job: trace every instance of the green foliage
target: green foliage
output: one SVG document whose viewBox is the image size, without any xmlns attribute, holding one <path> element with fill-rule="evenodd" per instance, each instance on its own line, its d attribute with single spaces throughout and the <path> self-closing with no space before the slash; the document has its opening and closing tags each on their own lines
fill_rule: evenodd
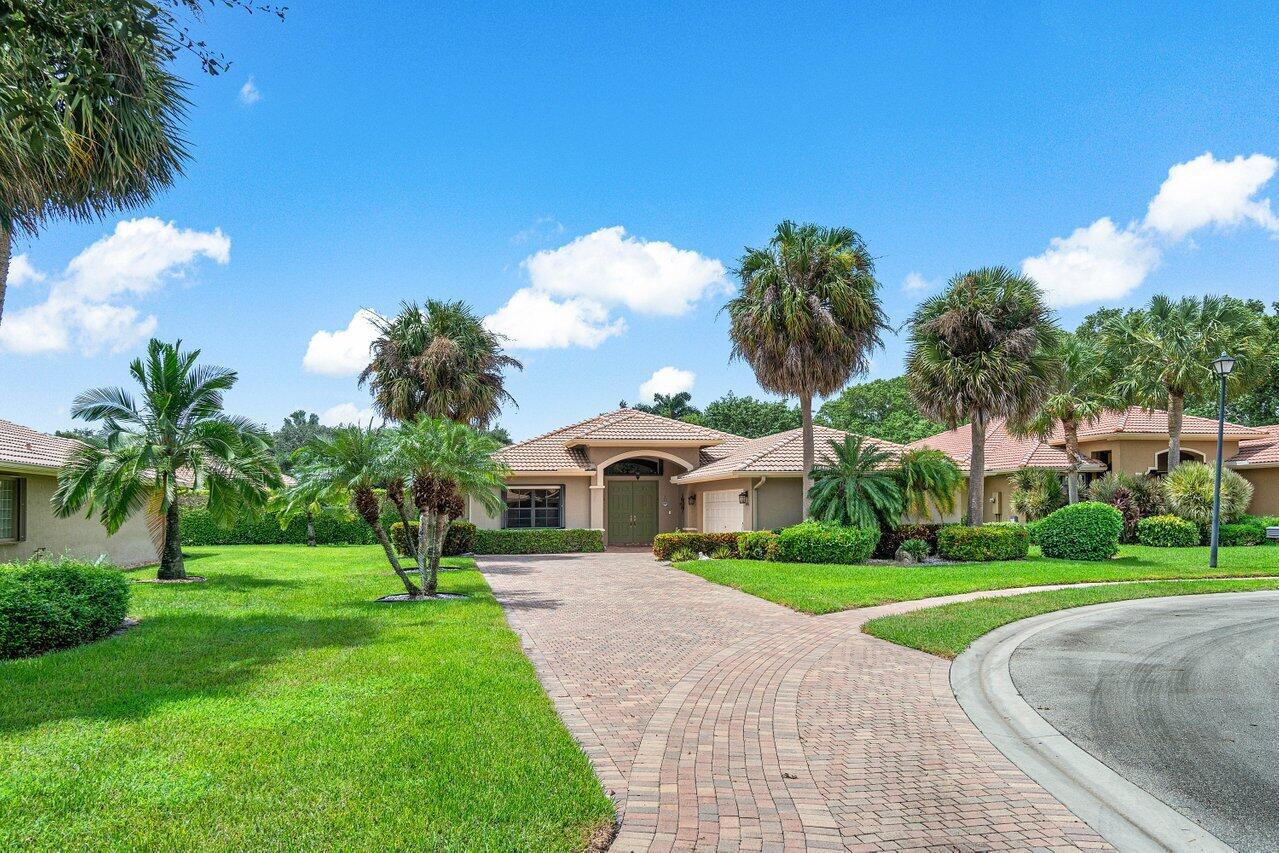
<svg viewBox="0 0 1279 853">
<path fill-rule="evenodd" d="M 698 423 L 702 422 L 700 418 L 701 412 L 691 405 L 691 394 L 687 392 L 680 392 L 672 395 L 654 394 L 652 404 L 637 403 L 629 408 L 677 420 L 687 420 Z M 624 400 L 621 408 L 627 408 Z"/>
<path fill-rule="evenodd" d="M 1106 560 L 1118 553 L 1120 535 L 1123 528 L 1123 517 L 1115 507 L 1101 502 L 1086 501 L 1057 509 L 1042 520 L 1037 527 L 1036 536 L 1037 543 L 1045 557 L 1084 561 Z"/>
<path fill-rule="evenodd" d="M 1219 546 L 1251 546 L 1262 545 L 1266 543 L 1266 532 L 1264 527 L 1254 522 L 1222 524 L 1219 530 Z"/>
<path fill-rule="evenodd" d="M 973 527 L 961 525 L 946 525 L 938 533 L 938 552 L 944 559 L 963 562 L 985 562 L 1022 559 L 1027 556 L 1029 545 L 1029 534 L 1022 524 L 989 524 Z"/>
<path fill-rule="evenodd" d="M 905 511 L 926 519 L 934 508 L 942 517 L 953 511 L 956 491 L 964 484 L 965 477 L 956 464 L 944 452 L 934 449 L 917 449 L 904 451 L 899 458 L 895 470 L 902 492 Z"/>
<path fill-rule="evenodd" d="M 453 519 L 447 528 L 442 549 L 442 556 L 448 557 L 464 555 L 473 552 L 476 527 L 473 523 L 458 519 Z M 409 539 L 405 534 L 403 522 L 395 521 L 390 526 L 389 531 L 391 542 L 400 556 L 413 556 L 419 529 L 419 522 L 409 521 L 410 535 L 415 546 L 411 547 Z"/>
<path fill-rule="evenodd" d="M 1164 477 L 1162 483 L 1164 502 L 1171 513 L 1204 528 L 1211 524 L 1214 488 L 1214 469 L 1203 462 L 1188 461 L 1175 468 Z M 1221 495 L 1221 520 L 1228 524 L 1245 514 L 1253 496 L 1253 485 L 1237 472 L 1227 468 L 1222 470 Z"/>
<path fill-rule="evenodd" d="M 1031 544 L 1038 544 L 1038 532 L 1043 519 L 1027 522 L 1024 524 Z"/>
<path fill-rule="evenodd" d="M 1124 520 L 1124 529 L 1120 541 L 1129 544 L 1137 542 L 1137 526 L 1142 518 L 1160 514 L 1163 510 L 1162 486 L 1158 479 L 1144 475 L 1131 475 L 1121 472 L 1109 472 L 1091 483 L 1088 489 L 1088 499 L 1112 505 L 1120 512 Z"/>
<path fill-rule="evenodd" d="M 1010 507 L 1015 514 L 1024 521 L 1033 521 L 1044 518 L 1065 504 L 1066 499 L 1062 487 L 1062 481 L 1058 473 L 1049 469 L 1024 467 L 1015 471 L 1010 477 L 1012 488 L 1010 499 Z"/>
<path fill-rule="evenodd" d="M 1200 531 L 1198 526 L 1175 515 L 1166 514 L 1147 517 L 1140 520 L 1137 525 L 1137 536 L 1140 544 L 1155 547 L 1189 547 L 1198 546 L 1200 539 Z"/>
<path fill-rule="evenodd" d="M 698 553 L 689 547 L 681 546 L 672 551 L 669 557 L 670 562 L 687 562 L 699 559 Z"/>
<path fill-rule="evenodd" d="M 753 531 L 738 534 L 737 541 L 738 552 L 743 559 L 760 560 L 776 560 L 778 534 L 771 531 Z"/>
<path fill-rule="evenodd" d="M 811 520 L 782 530 L 777 539 L 777 557 L 778 561 L 824 564 L 853 564 L 864 563 L 872 554 L 880 536 L 879 527 L 846 526 Z"/>
<path fill-rule="evenodd" d="M 669 560 L 671 553 L 680 548 L 686 548 L 697 554 L 709 554 L 721 547 L 728 548 L 734 557 L 738 555 L 738 541 L 740 533 L 707 533 L 691 531 L 680 532 L 662 533 L 654 537 L 652 548 L 654 556 L 660 560 Z"/>
<path fill-rule="evenodd" d="M 541 554 L 587 552 L 600 552 L 604 550 L 603 531 L 595 529 L 574 529 L 541 528 L 537 529 L 511 529 L 499 530 L 477 529 L 474 536 L 473 552 L 477 554 L 493 555 L 512 554 Z"/>
<path fill-rule="evenodd" d="M 829 444 L 833 460 L 831 464 L 813 469 L 813 484 L 809 492 L 812 517 L 834 524 L 859 526 L 878 530 L 881 524 L 894 525 L 900 520 L 904 504 L 902 490 L 898 477 L 887 467 L 892 456 L 876 444 L 859 435 L 845 437 L 842 442 L 831 440 Z"/>
<path fill-rule="evenodd" d="M 943 525 L 937 524 L 905 524 L 882 530 L 881 536 L 874 552 L 875 557 L 883 559 L 892 559 L 895 555 L 898 548 L 908 539 L 921 539 L 927 543 L 931 553 L 937 553 L 937 536 Z"/>
<path fill-rule="evenodd" d="M 712 550 L 708 555 L 712 559 L 722 560 L 729 559 L 733 559 L 737 557 L 736 548 L 731 548 L 721 545 Z"/>
<path fill-rule="evenodd" d="M 924 416 L 910 394 L 906 377 L 900 376 L 889 379 L 878 379 L 870 382 L 850 385 L 837 396 L 824 402 L 815 418 L 819 424 L 860 435 L 879 438 L 905 445 L 945 430 L 945 426 Z"/>
<path fill-rule="evenodd" d="M 906 540 L 901 544 L 900 549 L 911 555 L 917 561 L 922 561 L 930 555 L 931 551 L 929 543 L 923 539 L 912 538 Z"/>
<path fill-rule="evenodd" d="M 320 424 L 318 416 L 313 413 L 308 413 L 304 410 L 296 410 L 285 419 L 280 428 L 272 434 L 272 443 L 273 451 L 282 470 L 289 473 L 293 468 L 293 454 L 317 436 L 331 434 L 331 428 Z"/>
<path fill-rule="evenodd" d="M 184 506 L 179 509 L 179 521 L 182 543 L 187 546 L 232 545 L 307 544 L 307 526 L 304 516 L 292 517 L 283 528 L 276 512 L 267 511 L 255 516 L 241 516 L 229 525 L 221 525 L 206 508 L 195 506 Z M 330 514 L 324 514 L 313 517 L 317 545 L 343 545 L 372 544 L 377 541 L 371 529 L 361 520 Z M 384 515 L 383 524 L 389 523 L 390 517 Z"/>
<path fill-rule="evenodd" d="M 23 657 L 75 646 L 103 638 L 119 627 L 127 613 L 131 591 L 126 578 L 116 569 L 66 558 L 51 562 L 37 561 L 0 565 L 0 659 Z"/>
<path fill-rule="evenodd" d="M 700 423 L 706 427 L 750 438 L 756 438 L 797 428 L 801 425 L 799 410 L 784 400 L 759 400 L 750 396 L 737 396 L 732 391 L 706 405 Z"/>
</svg>

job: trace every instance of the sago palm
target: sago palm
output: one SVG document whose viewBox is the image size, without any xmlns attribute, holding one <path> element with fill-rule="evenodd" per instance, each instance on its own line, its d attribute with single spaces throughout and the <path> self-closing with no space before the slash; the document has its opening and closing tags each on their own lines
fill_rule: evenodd
<svg viewBox="0 0 1279 853">
<path fill-rule="evenodd" d="M 197 474 L 208 490 L 208 509 L 217 523 L 230 524 L 241 511 L 261 509 L 271 489 L 280 486 L 280 473 L 265 430 L 245 418 L 225 414 L 222 395 L 238 381 L 235 371 L 196 363 L 200 350 L 183 351 L 180 341 L 172 345 L 152 339 L 145 358 L 132 360 L 129 371 L 142 390 L 140 403 L 123 388 L 99 388 L 82 393 L 73 402 L 72 417 L 103 424 L 106 438 L 86 443 L 75 451 L 61 471 L 52 504 L 62 518 L 86 508 L 91 515 L 95 510 L 110 534 L 137 512 L 143 510 L 160 554 L 159 578 L 173 580 L 186 578 L 181 548 L 177 496 L 179 480 Z"/>
<path fill-rule="evenodd" d="M 1034 417 L 1051 391 L 1059 365 L 1052 355 L 1059 332 L 1035 282 L 1004 267 L 978 269 L 954 276 L 945 292 L 921 302 L 911 319 L 910 348 L 906 363 L 908 383 L 915 401 L 926 416 L 953 428 L 970 421 L 971 449 L 967 509 L 969 524 L 980 524 L 983 517 L 986 431 L 992 420 L 1003 417 L 1013 424 L 1025 423 Z"/>
<path fill-rule="evenodd" d="M 879 300 L 873 260 L 862 238 L 854 230 L 788 222 L 781 223 L 766 248 L 747 249 L 737 271 L 741 284 L 739 294 L 725 306 L 731 321 L 732 356 L 750 363 L 761 388 L 799 400 L 802 431 L 803 509 L 805 517 L 809 515 L 814 453 L 812 406 L 814 396 L 827 396 L 840 390 L 853 376 L 867 371 L 870 353 L 881 344 L 880 333 L 888 327 Z"/>
<path fill-rule="evenodd" d="M 927 448 L 903 452 L 897 462 L 895 471 L 902 493 L 904 510 L 922 519 L 928 519 L 934 509 L 941 516 L 949 514 L 954 508 L 956 492 L 963 482 L 963 476 L 957 465 L 941 451 Z"/>
<path fill-rule="evenodd" d="M 867 527 L 896 526 L 904 509 L 904 497 L 899 478 L 892 468 L 892 455 L 861 436 L 847 436 L 841 441 L 830 440 L 831 464 L 813 469 L 813 484 L 810 491 L 812 516 L 821 520 L 840 524 Z"/>
</svg>

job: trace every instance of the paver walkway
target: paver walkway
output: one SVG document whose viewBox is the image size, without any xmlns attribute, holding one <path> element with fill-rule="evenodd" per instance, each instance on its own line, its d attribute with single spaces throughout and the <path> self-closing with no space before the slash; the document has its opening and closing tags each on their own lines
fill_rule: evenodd
<svg viewBox="0 0 1279 853">
<path fill-rule="evenodd" d="M 481 567 L 569 729 L 590 757 L 622 821 L 612 850 L 943 849 L 950 850 L 1107 848 L 1102 839 L 1002 756 L 973 726 L 951 694 L 947 661 L 859 633 L 868 618 L 936 604 L 938 599 L 819 616 L 805 615 L 662 565 L 644 552 L 481 558 Z"/>
</svg>

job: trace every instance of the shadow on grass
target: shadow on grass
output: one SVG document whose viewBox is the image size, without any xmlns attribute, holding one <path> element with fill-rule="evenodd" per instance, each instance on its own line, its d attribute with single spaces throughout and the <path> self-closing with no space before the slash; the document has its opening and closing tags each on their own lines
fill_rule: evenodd
<svg viewBox="0 0 1279 853">
<path fill-rule="evenodd" d="M 144 718 L 162 705 L 195 697 L 213 698 L 237 695 L 254 683 L 260 671 L 298 652 L 330 648 L 354 648 L 374 642 L 379 630 L 366 618 L 341 617 L 311 618 L 263 614 L 238 618 L 208 615 L 163 615 L 145 618 L 140 625 L 114 638 L 32 660 L 0 663 L 0 733 L 14 732 L 52 722 L 70 719 L 116 720 Z"/>
<path fill-rule="evenodd" d="M 233 574 L 216 572 L 209 575 L 205 586 L 210 589 L 224 591 L 241 591 L 271 588 L 294 587 L 300 586 L 301 582 L 296 579 L 264 577 L 260 575 L 237 573 Z"/>
</svg>

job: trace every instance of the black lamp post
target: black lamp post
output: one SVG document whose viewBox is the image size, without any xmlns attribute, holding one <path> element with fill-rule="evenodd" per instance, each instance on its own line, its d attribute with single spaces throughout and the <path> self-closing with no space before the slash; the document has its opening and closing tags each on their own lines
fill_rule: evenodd
<svg viewBox="0 0 1279 853">
<path fill-rule="evenodd" d="M 1210 568 L 1217 568 L 1220 524 L 1221 482 L 1222 477 L 1226 390 L 1227 380 L 1235 364 L 1235 359 L 1224 353 L 1212 362 L 1212 369 L 1219 381 L 1218 429 L 1217 437 L 1210 552 Z"/>
</svg>

